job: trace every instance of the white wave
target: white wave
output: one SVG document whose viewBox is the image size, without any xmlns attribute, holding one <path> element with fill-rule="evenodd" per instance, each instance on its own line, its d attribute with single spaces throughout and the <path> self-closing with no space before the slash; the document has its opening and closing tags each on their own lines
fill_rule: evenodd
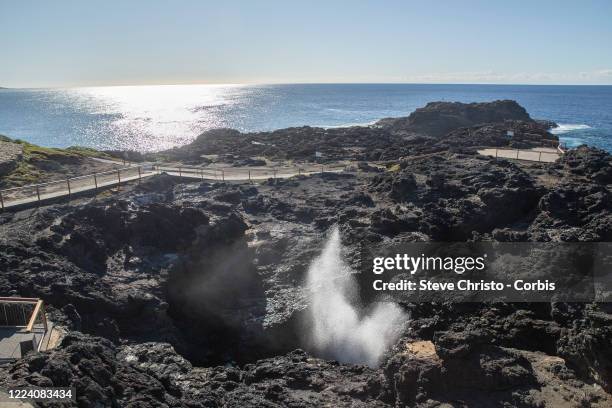
<svg viewBox="0 0 612 408">
<path fill-rule="evenodd" d="M 384 302 L 376 304 L 364 314 L 355 304 L 355 296 L 356 282 L 353 276 L 354 272 L 342 259 L 342 247 L 338 228 L 334 227 L 320 256 L 313 260 L 308 270 L 307 281 L 311 294 L 311 303 L 308 341 L 322 356 L 348 363 L 364 363 L 374 367 L 378 365 L 383 354 L 399 338 L 404 324 L 407 320 L 407 315 L 397 304 Z"/>
<path fill-rule="evenodd" d="M 372 120 L 374 121 L 367 122 L 363 122 L 359 123 L 359 122 L 348 123 L 337 125 L 314 125 L 311 127 L 317 127 L 325 129 L 343 128 L 350 127 L 358 126 L 359 127 L 369 127 L 375 124 L 379 120 Z"/>
<path fill-rule="evenodd" d="M 573 131 L 578 131 L 592 128 L 591 126 L 584 124 L 558 124 L 559 126 L 551 130 L 551 133 L 556 134 L 562 134 Z"/>
</svg>

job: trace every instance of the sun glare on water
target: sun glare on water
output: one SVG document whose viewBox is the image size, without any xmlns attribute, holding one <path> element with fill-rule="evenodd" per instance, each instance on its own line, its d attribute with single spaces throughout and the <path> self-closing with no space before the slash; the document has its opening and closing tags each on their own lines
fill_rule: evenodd
<svg viewBox="0 0 612 408">
<path fill-rule="evenodd" d="M 165 149 L 190 142 L 205 129 L 227 126 L 221 114 L 221 108 L 227 110 L 228 106 L 236 103 L 240 85 L 163 85 L 161 86 L 123 86 L 79 88 L 68 90 L 72 97 L 78 99 L 81 106 L 90 114 L 104 117 L 103 125 L 106 129 L 98 129 L 103 133 L 113 135 L 116 144 L 128 149 L 151 151 Z"/>
</svg>

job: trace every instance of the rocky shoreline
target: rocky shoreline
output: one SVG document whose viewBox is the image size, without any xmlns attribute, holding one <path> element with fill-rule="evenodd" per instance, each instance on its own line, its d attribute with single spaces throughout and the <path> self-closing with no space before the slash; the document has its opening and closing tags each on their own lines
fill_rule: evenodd
<svg viewBox="0 0 612 408">
<path fill-rule="evenodd" d="M 526 303 L 401 304 L 411 316 L 399 341 L 385 354 L 378 368 L 322 359 L 301 335 L 310 300 L 304 284 L 307 268 L 320 251 L 329 228 L 338 226 L 347 252 L 357 252 L 361 242 L 440 241 L 566 241 L 603 242 L 612 240 L 612 155 L 586 146 L 571 150 L 554 164 L 512 161 L 481 156 L 475 152 L 481 146 L 533 147 L 558 140 L 547 131 L 554 124 L 532 120 L 524 109 L 511 100 L 477 104 L 432 103 L 405 118 L 383 120 L 371 127 L 327 129 L 305 127 L 246 134 L 224 129 L 207 132 L 187 146 L 141 157 L 202 165 L 216 159 L 233 164 L 263 158 L 271 160 L 355 161 L 350 171 L 267 181 L 259 184 L 188 182 L 163 174 L 105 196 L 23 212 L 0 214 L 0 284 L 5 294 L 41 298 L 49 305 L 49 318 L 68 332 L 57 348 L 0 367 L 0 386 L 75 386 L 80 407 L 218 407 L 419 406 L 606 407 L 612 405 L 612 306 L 608 304 Z"/>
</svg>

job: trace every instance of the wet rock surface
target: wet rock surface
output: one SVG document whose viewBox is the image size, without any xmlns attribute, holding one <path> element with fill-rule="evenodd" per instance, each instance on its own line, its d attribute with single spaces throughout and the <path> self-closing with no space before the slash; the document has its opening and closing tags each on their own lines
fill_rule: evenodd
<svg viewBox="0 0 612 408">
<path fill-rule="evenodd" d="M 401 305 L 411 315 L 405 331 L 376 368 L 319 359 L 301 333 L 310 302 L 304 279 L 311 261 L 319 254 L 328 228 L 338 224 L 348 253 L 357 253 L 360 243 L 397 240 L 606 241 L 612 236 L 609 172 L 610 154 L 583 146 L 553 165 L 496 160 L 447 147 L 440 151 L 403 157 L 387 167 L 365 163 L 341 174 L 325 173 L 257 184 L 186 182 L 162 174 L 135 186 L 102 198 L 0 216 L 0 285 L 7 294 L 44 298 L 55 320 L 69 332 L 56 349 L 0 367 L 0 386 L 76 386 L 79 406 L 146 407 L 419 406 L 607 407 L 612 405 L 612 310 L 608 304 L 526 303 L 429 303 Z"/>
</svg>

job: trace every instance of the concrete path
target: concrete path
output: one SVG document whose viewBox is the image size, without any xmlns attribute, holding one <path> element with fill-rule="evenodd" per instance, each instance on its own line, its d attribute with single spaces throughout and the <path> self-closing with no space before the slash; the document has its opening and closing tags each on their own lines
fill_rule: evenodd
<svg viewBox="0 0 612 408">
<path fill-rule="evenodd" d="M 23 400 L 11 399 L 8 393 L 0 390 L 0 407 L 5 408 L 35 408 L 32 404 L 27 401 Z"/>
<path fill-rule="evenodd" d="M 495 157 L 510 159 L 552 163 L 556 161 L 561 155 L 561 153 L 557 149 L 542 147 L 538 148 L 528 149 L 493 148 L 489 148 L 478 150 L 479 154 Z"/>
<path fill-rule="evenodd" d="M 123 183 L 140 180 L 158 174 L 165 173 L 170 175 L 193 180 L 224 181 L 260 181 L 272 178 L 288 178 L 300 175 L 311 175 L 323 172 L 340 172 L 345 170 L 345 165 L 322 166 L 314 165 L 271 168 L 273 167 L 200 168 L 190 167 L 155 166 L 149 165 L 127 167 L 112 171 L 73 178 L 65 180 L 4 190 L 0 190 L 0 210 L 18 207 L 30 207 L 49 200 L 65 197 L 84 192 L 117 186 Z"/>
</svg>

